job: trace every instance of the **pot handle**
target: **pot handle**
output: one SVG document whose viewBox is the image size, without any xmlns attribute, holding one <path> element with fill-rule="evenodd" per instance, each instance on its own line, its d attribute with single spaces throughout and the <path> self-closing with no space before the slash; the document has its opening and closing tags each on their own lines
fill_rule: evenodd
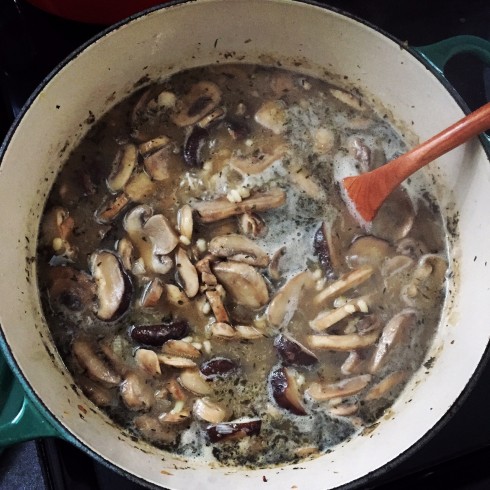
<svg viewBox="0 0 490 490">
<path fill-rule="evenodd" d="M 18 379 L 13 375 L 1 353 L 0 354 L 0 448 L 8 446 L 16 443 L 34 439 L 40 437 L 49 437 L 53 436 L 60 437 L 60 433 L 55 428 L 27 396 Z"/>
<path fill-rule="evenodd" d="M 430 45 L 416 47 L 415 49 L 430 67 L 441 77 L 445 79 L 444 70 L 445 66 L 450 59 L 459 54 L 468 53 L 475 56 L 490 67 L 490 41 L 476 36 L 466 35 L 461 35 L 449 38 Z M 490 137 L 483 132 L 482 139 L 490 152 Z"/>
</svg>

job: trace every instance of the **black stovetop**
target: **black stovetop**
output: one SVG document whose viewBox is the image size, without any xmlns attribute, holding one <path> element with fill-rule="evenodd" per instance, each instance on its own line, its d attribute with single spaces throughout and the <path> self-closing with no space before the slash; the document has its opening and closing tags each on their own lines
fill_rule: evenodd
<svg viewBox="0 0 490 490">
<path fill-rule="evenodd" d="M 422 489 L 443 488 L 451 490 L 477 490 L 490 489 L 490 391 L 490 366 L 481 366 L 479 379 L 473 388 L 441 430 L 424 444 L 382 475 L 378 475 L 363 487 L 380 490 L 397 489 Z M 106 27 L 76 23 L 60 19 L 40 11 L 21 0 L 3 0 L 0 4 L 0 141 L 5 134 L 12 120 L 35 87 L 66 55 Z M 323 3 L 342 9 L 370 22 L 413 46 L 422 46 L 459 34 L 471 34 L 490 39 L 490 5 L 488 0 L 448 0 L 441 2 L 426 0 L 331 0 Z M 0 453 L 0 489 L 59 490 L 78 490 L 107 489 L 134 490 L 142 488 L 111 470 L 93 461 L 89 456 L 65 442 L 55 439 L 47 439 L 34 442 L 19 444 Z M 446 75 L 472 110 L 490 100 L 490 68 L 485 68 L 481 62 L 469 55 L 459 55 L 447 65 Z"/>
</svg>

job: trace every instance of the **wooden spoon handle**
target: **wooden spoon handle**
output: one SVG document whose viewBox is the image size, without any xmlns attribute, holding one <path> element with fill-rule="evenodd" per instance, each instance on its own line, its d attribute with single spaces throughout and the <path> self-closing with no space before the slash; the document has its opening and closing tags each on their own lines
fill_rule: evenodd
<svg viewBox="0 0 490 490">
<path fill-rule="evenodd" d="M 490 102 L 468 115 L 405 154 L 380 168 L 386 168 L 386 172 L 390 172 L 393 176 L 393 189 L 395 188 L 408 177 L 424 166 L 475 136 L 490 128 Z"/>
<path fill-rule="evenodd" d="M 490 128 L 490 102 L 475 111 L 405 154 L 374 170 L 360 175 L 346 178 L 342 182 L 349 204 L 360 217 L 367 222 L 371 222 L 385 200 L 405 179 L 424 166 L 473 137 Z"/>
</svg>

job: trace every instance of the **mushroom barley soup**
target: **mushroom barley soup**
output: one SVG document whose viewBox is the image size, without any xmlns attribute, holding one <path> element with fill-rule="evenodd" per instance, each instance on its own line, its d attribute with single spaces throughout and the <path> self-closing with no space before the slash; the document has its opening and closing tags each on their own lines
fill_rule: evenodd
<svg viewBox="0 0 490 490">
<path fill-rule="evenodd" d="M 323 452 L 375 422 L 394 401 L 413 372 L 420 366 L 438 323 L 443 302 L 447 264 L 442 220 L 419 178 L 393 194 L 367 232 L 353 219 L 340 197 L 338 181 L 347 174 L 363 172 L 382 164 L 407 148 L 385 117 L 367 106 L 358 94 L 297 73 L 251 65 L 222 65 L 189 70 L 134 93 L 99 120 L 68 159 L 49 196 L 39 236 L 38 265 L 44 311 L 61 356 L 86 396 L 135 436 L 183 456 L 201 455 L 231 465 L 261 466 L 292 462 Z"/>
</svg>

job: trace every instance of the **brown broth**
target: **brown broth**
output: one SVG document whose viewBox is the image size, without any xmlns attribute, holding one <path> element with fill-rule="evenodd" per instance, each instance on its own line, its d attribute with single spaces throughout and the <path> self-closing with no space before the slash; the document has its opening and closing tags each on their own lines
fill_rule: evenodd
<svg viewBox="0 0 490 490">
<path fill-rule="evenodd" d="M 444 297 L 444 280 L 447 260 L 443 230 L 436 205 L 411 188 L 397 191 L 376 219 L 371 232 L 364 230 L 350 215 L 339 195 L 338 176 L 378 166 L 406 149 L 404 142 L 383 116 L 370 107 L 358 95 L 301 74 L 261 66 L 227 65 L 191 69 L 137 92 L 110 110 L 91 130 L 65 163 L 49 196 L 39 238 L 39 280 L 45 314 L 57 346 L 71 373 L 89 398 L 125 427 L 157 446 L 182 454 L 212 457 L 228 465 L 262 466 L 287 463 L 324 452 L 377 420 L 398 396 L 409 377 L 421 364 L 439 320 Z M 240 213 L 208 224 L 194 207 L 192 237 L 179 232 L 178 212 L 185 205 L 221 199 L 224 205 L 237 205 L 268 191 L 285 192 L 285 204 L 256 214 L 268 229 L 251 240 L 271 257 L 283 246 L 284 254 L 273 272 L 266 266 L 247 266 L 257 277 L 244 301 L 232 290 L 237 275 L 224 287 L 223 303 L 233 340 L 214 335 L 215 313 L 206 299 L 206 291 L 223 292 L 219 286 L 206 284 L 199 272 L 199 291 L 189 299 L 184 291 L 186 284 L 174 263 L 177 250 L 182 250 L 193 265 L 208 254 L 206 248 L 214 237 L 243 233 L 239 227 Z M 146 154 L 139 148 L 131 175 L 141 174 L 147 189 L 144 197 L 128 203 L 112 220 L 100 220 L 100 209 L 111 197 L 129 195 L 127 177 L 120 190 L 111 193 L 107 186 L 117 153 L 128 145 L 139 145 L 164 135 L 169 140 L 157 170 L 166 174 L 162 180 L 145 162 Z M 125 228 L 125 216 L 142 203 L 167 219 L 178 241 L 166 255 L 173 264 L 167 273 L 154 272 L 144 249 Z M 190 370 L 167 365 L 162 356 L 166 347 L 135 341 L 133 326 L 167 324 L 186 320 L 190 331 L 176 335 L 194 348 L 194 357 L 182 357 L 195 363 L 191 370 L 204 384 L 204 393 L 192 392 L 181 374 Z M 110 251 L 124 270 L 118 248 L 123 238 L 134 244 L 129 269 L 117 275 L 127 281 L 119 310 L 108 319 L 101 319 L 100 283 L 87 258 L 95 251 Z M 292 366 L 275 345 L 280 334 L 286 334 L 319 358 L 314 366 L 297 357 Z M 289 281 L 305 270 L 304 281 L 297 294 L 289 297 L 282 321 L 273 321 L 270 303 Z M 318 296 L 345 274 L 371 266 L 373 275 L 359 284 L 320 302 Z M 204 381 L 198 370 L 206 361 L 227 357 L 237 368 L 221 378 Z M 316 348 L 311 335 L 356 340 L 363 345 L 357 348 Z M 215 442 L 212 435 L 221 422 L 246 422 L 233 438 Z M 359 388 L 317 398 L 313 387 L 331 391 L 336 383 L 351 379 L 367 382 Z M 218 276 L 219 263 L 232 268 L 250 259 L 249 251 L 231 257 L 212 256 L 211 269 Z M 345 308 L 346 315 L 317 333 L 310 325 L 321 315 Z M 144 291 L 154 279 L 164 290 L 151 308 L 140 305 Z M 218 405 L 223 414 L 201 417 L 196 413 L 202 397 Z M 197 84 L 205 81 L 220 91 L 219 101 L 212 103 L 213 93 L 205 92 L 189 102 Z M 259 291 L 258 280 L 269 296 L 258 307 L 242 304 Z M 176 125 L 179 115 L 192 116 L 210 106 L 190 124 Z M 62 209 L 62 228 L 49 223 L 56 207 Z M 402 312 L 410 319 L 397 330 L 392 319 Z M 394 339 L 384 360 L 376 367 L 383 345 Z M 145 365 L 135 352 L 143 348 L 151 361 Z M 252 340 L 240 331 L 239 326 L 254 327 Z M 271 373 L 288 377 L 286 391 Z M 370 390 L 382 381 L 385 389 L 375 396 Z M 271 158 L 264 171 L 249 171 Z M 324 223 L 327 236 L 319 237 L 319 227 Z M 171 292 L 181 294 L 180 301 L 167 297 Z M 247 170 L 238 171 L 235 167 L 246 164 Z M 147 234 L 142 241 L 157 240 Z M 211 113 L 217 118 L 205 124 Z"/>
</svg>

